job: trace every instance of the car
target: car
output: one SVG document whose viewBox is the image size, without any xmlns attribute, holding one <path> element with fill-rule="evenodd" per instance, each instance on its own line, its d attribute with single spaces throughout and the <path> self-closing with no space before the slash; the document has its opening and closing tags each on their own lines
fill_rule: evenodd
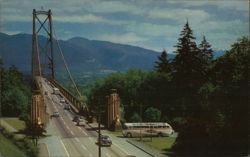
<svg viewBox="0 0 250 157">
<path fill-rule="evenodd" d="M 80 119 L 83 119 L 83 117 L 78 115 L 74 116 L 74 117 L 72 121 L 74 122 L 76 122 Z"/>
<path fill-rule="evenodd" d="M 59 115 L 60 117 L 59 112 L 57 112 L 57 111 L 53 113 L 52 116 L 53 117 L 59 117 Z"/>
<path fill-rule="evenodd" d="M 65 102 L 64 105 L 64 109 L 66 110 L 70 110 L 70 105 L 69 104 Z"/>
<path fill-rule="evenodd" d="M 84 119 L 80 118 L 76 121 L 76 125 L 79 126 L 85 126 L 86 122 Z"/>
<path fill-rule="evenodd" d="M 112 142 L 109 136 L 107 135 L 101 135 L 100 138 L 100 146 L 111 146 L 112 144 Z M 98 145 L 99 145 L 99 140 L 95 143 Z"/>
<path fill-rule="evenodd" d="M 61 100 L 60 98 L 60 103 L 65 103 L 66 102 L 64 98 L 62 98 Z"/>
</svg>

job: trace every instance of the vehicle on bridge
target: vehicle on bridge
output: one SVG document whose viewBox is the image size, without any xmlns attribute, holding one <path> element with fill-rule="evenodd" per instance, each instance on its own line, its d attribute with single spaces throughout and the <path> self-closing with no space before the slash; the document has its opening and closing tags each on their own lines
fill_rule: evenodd
<svg viewBox="0 0 250 157">
<path fill-rule="evenodd" d="M 64 109 L 66 110 L 70 110 L 70 105 L 66 102 L 62 104 L 64 104 Z"/>
<path fill-rule="evenodd" d="M 60 92 L 60 90 L 58 88 L 54 87 L 53 90 L 53 94 L 59 94 Z"/>
<path fill-rule="evenodd" d="M 59 117 L 59 115 L 60 117 L 59 112 L 55 111 L 51 116 L 52 117 Z"/>
<path fill-rule="evenodd" d="M 100 138 L 100 145 L 103 146 L 111 146 L 112 144 L 112 142 L 109 136 L 105 135 L 101 135 Z M 99 145 L 99 140 L 95 143 L 98 145 Z"/>
<path fill-rule="evenodd" d="M 124 123 L 123 130 L 122 129 L 123 136 L 127 137 L 131 137 L 148 136 L 168 136 L 174 133 L 174 131 L 171 126 L 167 123 L 157 122 L 150 122 L 146 123 Z"/>
<path fill-rule="evenodd" d="M 76 125 L 79 126 L 85 126 L 86 122 L 84 119 L 80 118 L 76 121 Z"/>
</svg>

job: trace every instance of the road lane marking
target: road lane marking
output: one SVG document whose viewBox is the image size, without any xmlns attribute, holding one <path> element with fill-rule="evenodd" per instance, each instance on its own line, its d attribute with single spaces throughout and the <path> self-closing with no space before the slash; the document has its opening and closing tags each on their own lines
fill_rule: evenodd
<svg viewBox="0 0 250 157">
<path fill-rule="evenodd" d="M 93 157 L 91 153 L 88 154 L 90 155 L 88 156 Z"/>
<path fill-rule="evenodd" d="M 85 150 L 87 150 L 87 148 L 83 145 L 81 143 L 81 147 Z"/>
<path fill-rule="evenodd" d="M 74 139 L 78 142 L 79 142 L 81 141 L 77 138 Z"/>
<path fill-rule="evenodd" d="M 74 136 L 74 133 L 71 131 L 70 131 L 73 136 Z"/>
<path fill-rule="evenodd" d="M 84 134 L 87 135 L 87 133 L 83 130 L 81 129 Z"/>
<path fill-rule="evenodd" d="M 109 157 L 111 157 L 111 155 L 107 153 L 105 154 Z"/>
<path fill-rule="evenodd" d="M 68 157 L 70 157 L 70 156 L 63 142 L 62 141 L 61 139 L 60 141 L 63 146 L 64 150 L 65 150 Z"/>
<path fill-rule="evenodd" d="M 66 125 L 65 125 L 68 130 L 70 131 L 69 127 Z"/>
<path fill-rule="evenodd" d="M 47 144 L 45 144 L 46 148 L 48 152 L 49 157 L 51 156 L 49 149 Z"/>
<path fill-rule="evenodd" d="M 89 135 L 80 127 L 77 128 L 85 134 L 83 135 Z"/>
<path fill-rule="evenodd" d="M 114 143 L 114 145 L 124 152 L 128 155 L 130 154 L 122 148 L 118 146 L 118 145 Z"/>
<path fill-rule="evenodd" d="M 88 137 L 89 140 L 93 142 L 95 141 L 90 137 Z"/>
</svg>

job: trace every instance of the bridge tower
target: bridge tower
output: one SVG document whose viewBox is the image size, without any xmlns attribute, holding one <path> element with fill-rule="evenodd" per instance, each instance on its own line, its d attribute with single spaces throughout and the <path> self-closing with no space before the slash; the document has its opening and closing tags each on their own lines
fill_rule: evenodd
<svg viewBox="0 0 250 157">
<path fill-rule="evenodd" d="M 42 80 L 42 76 L 46 75 L 46 74 L 53 79 L 55 78 L 54 67 L 54 59 L 53 40 L 52 17 L 52 15 L 51 10 L 45 11 L 37 11 L 33 8 L 33 18 L 32 41 L 32 74 L 33 92 L 31 110 L 31 123 L 35 131 L 38 128 L 43 128 L 46 124 L 46 118 L 47 120 L 46 111 L 46 106 L 44 102 L 43 94 L 44 92 L 42 88 L 41 87 Z M 39 34 L 44 36 L 44 32 L 47 39 L 47 41 L 43 41 L 39 42 Z M 42 68 L 42 62 L 45 62 L 45 66 L 47 64 L 47 69 L 49 69 L 49 73 L 50 74 L 46 73 L 46 68 Z M 42 55 L 46 58 L 44 59 L 43 57 L 42 59 Z M 48 65 L 45 61 L 47 61 L 48 59 Z"/>
<path fill-rule="evenodd" d="M 37 76 L 41 76 L 45 70 L 46 69 L 42 69 L 41 62 L 42 60 L 40 51 L 44 51 L 44 55 L 48 58 L 48 67 L 50 70 L 50 75 L 53 79 L 55 78 L 54 63 L 54 57 L 53 40 L 53 36 L 52 19 L 52 15 L 51 10 L 45 11 L 37 11 L 33 8 L 33 24 L 32 43 L 32 75 L 33 79 Z M 45 47 L 41 47 L 42 43 L 39 42 L 39 33 L 43 30 L 45 33 L 46 37 L 47 35 L 47 40 L 44 46 Z"/>
<path fill-rule="evenodd" d="M 120 116 L 120 99 L 116 89 L 111 89 L 111 94 L 108 96 L 107 97 L 108 102 L 107 105 L 107 117 L 108 115 L 107 122 L 107 126 L 108 128 L 113 130 L 116 131 L 114 130 L 119 130 L 121 129 Z"/>
</svg>

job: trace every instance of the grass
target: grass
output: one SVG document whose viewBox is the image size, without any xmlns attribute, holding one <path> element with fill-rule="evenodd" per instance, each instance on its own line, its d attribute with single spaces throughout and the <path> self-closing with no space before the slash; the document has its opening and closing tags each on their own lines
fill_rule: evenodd
<svg viewBox="0 0 250 157">
<path fill-rule="evenodd" d="M 19 131 L 26 129 L 25 128 L 25 122 L 20 120 L 17 118 L 5 118 L 4 120 L 10 125 L 14 128 L 18 130 Z"/>
<path fill-rule="evenodd" d="M 151 142 L 151 138 L 149 137 L 143 137 L 143 144 L 149 145 L 148 146 L 156 149 L 162 151 L 169 150 L 172 146 L 174 143 L 176 139 L 176 137 L 153 137 Z"/>
<path fill-rule="evenodd" d="M 27 157 L 27 155 L 23 152 L 9 140 L 1 134 L 0 135 L 0 152 L 2 156 L 11 157 Z"/>
</svg>

